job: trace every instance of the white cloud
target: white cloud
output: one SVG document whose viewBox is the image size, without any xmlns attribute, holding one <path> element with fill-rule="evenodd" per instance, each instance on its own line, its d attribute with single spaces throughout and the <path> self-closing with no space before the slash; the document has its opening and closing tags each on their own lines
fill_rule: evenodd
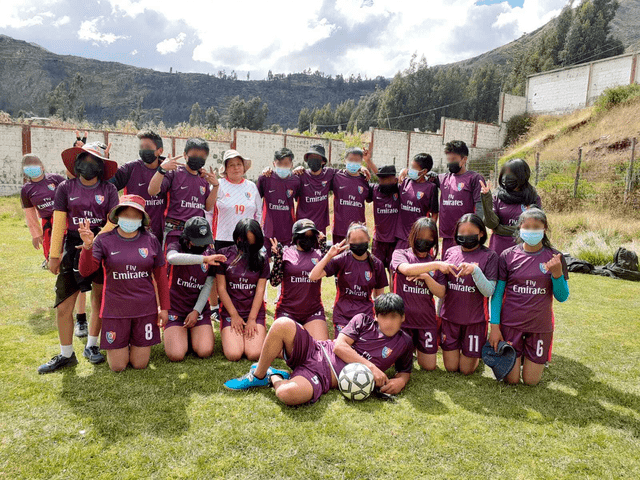
<svg viewBox="0 0 640 480">
<path fill-rule="evenodd" d="M 138 50 L 136 49 L 134 49 L 134 50 L 130 52 L 130 55 L 134 56 L 138 54 Z"/>
<path fill-rule="evenodd" d="M 47 11 L 40 13 L 36 13 L 44 6 L 52 6 L 58 2 L 55 0 L 47 0 L 38 2 L 34 0 L 0 0 L 0 28 L 8 28 L 19 29 L 43 24 L 44 18 L 48 18 L 55 16 L 51 11 Z"/>
<path fill-rule="evenodd" d="M 70 17 L 65 15 L 65 16 L 59 18 L 52 23 L 53 26 L 58 27 L 68 24 L 70 21 Z"/>
<path fill-rule="evenodd" d="M 98 17 L 91 20 L 85 21 L 82 22 L 78 31 L 78 39 L 86 41 L 92 41 L 96 44 L 110 44 L 119 39 L 129 38 L 126 36 L 122 36 L 111 33 L 102 33 L 98 31 L 97 23 L 102 20 L 102 17 Z"/>
<path fill-rule="evenodd" d="M 165 55 L 169 53 L 174 53 L 181 49 L 184 44 L 186 37 L 186 33 L 179 33 L 175 38 L 171 38 L 163 40 L 156 45 L 156 49 L 160 54 Z"/>
</svg>

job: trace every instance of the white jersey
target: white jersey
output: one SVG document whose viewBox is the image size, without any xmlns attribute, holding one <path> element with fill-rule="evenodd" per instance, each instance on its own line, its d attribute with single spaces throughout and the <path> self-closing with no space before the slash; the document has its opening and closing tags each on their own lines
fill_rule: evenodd
<svg viewBox="0 0 640 480">
<path fill-rule="evenodd" d="M 219 186 L 216 204 L 212 212 L 206 212 L 207 219 L 211 221 L 214 240 L 227 241 L 233 241 L 232 234 L 238 222 L 243 219 L 248 218 L 252 218 L 261 223 L 262 219 L 262 199 L 254 182 L 244 179 L 240 184 L 234 184 L 230 182 L 225 178 L 219 179 Z"/>
</svg>

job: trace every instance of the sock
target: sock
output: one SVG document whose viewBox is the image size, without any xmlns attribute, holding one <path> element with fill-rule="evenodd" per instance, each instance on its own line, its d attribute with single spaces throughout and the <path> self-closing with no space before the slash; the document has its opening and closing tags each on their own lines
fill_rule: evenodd
<svg viewBox="0 0 640 480">
<path fill-rule="evenodd" d="M 98 336 L 93 336 L 89 335 L 87 341 L 86 347 L 89 348 L 87 347 L 97 346 L 98 340 Z"/>
<path fill-rule="evenodd" d="M 87 322 L 86 313 L 82 313 L 80 314 L 76 314 L 76 321 L 78 322 L 85 323 Z"/>
<path fill-rule="evenodd" d="M 60 346 L 61 350 L 61 354 L 66 358 L 70 358 L 73 354 L 74 352 L 73 348 L 73 345 L 62 345 Z"/>
</svg>

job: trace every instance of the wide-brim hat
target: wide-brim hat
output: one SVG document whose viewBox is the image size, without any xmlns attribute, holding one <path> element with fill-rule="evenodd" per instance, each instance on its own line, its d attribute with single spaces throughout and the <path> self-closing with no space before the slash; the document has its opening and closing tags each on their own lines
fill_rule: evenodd
<svg viewBox="0 0 640 480">
<path fill-rule="evenodd" d="M 245 174 L 251 167 L 252 163 L 251 159 L 243 157 L 240 153 L 235 150 L 231 149 L 224 152 L 223 161 L 222 165 L 219 170 L 220 174 L 225 174 L 227 161 L 234 158 L 239 158 L 243 161 Z"/>
<path fill-rule="evenodd" d="M 106 155 L 106 148 L 100 143 L 95 142 L 93 143 L 86 144 L 81 147 L 72 147 L 65 150 L 61 153 L 62 160 L 66 168 L 75 175 L 75 163 L 78 156 L 83 153 L 88 153 L 93 157 L 102 161 L 104 166 L 102 180 L 107 180 L 116 174 L 118 167 L 117 162 L 108 159 Z"/>
<path fill-rule="evenodd" d="M 497 352 L 488 341 L 482 349 L 482 359 L 484 363 L 492 369 L 497 380 L 503 380 L 513 368 L 515 364 L 517 355 L 513 346 L 505 341 L 499 341 Z"/>
<path fill-rule="evenodd" d="M 306 162 L 309 156 L 314 154 L 317 155 L 321 156 L 325 161 L 328 165 L 329 161 L 326 156 L 325 149 L 323 145 L 319 144 L 315 144 L 310 146 L 308 151 L 305 153 L 304 157 L 304 161 Z"/>
<path fill-rule="evenodd" d="M 119 200 L 119 204 L 111 209 L 108 216 L 108 220 L 113 224 L 117 224 L 119 212 L 124 208 L 131 207 L 143 213 L 143 218 L 142 223 L 144 227 L 148 227 L 150 223 L 150 218 L 145 209 L 146 202 L 145 199 L 138 195 L 129 194 L 127 195 L 122 195 Z"/>
</svg>

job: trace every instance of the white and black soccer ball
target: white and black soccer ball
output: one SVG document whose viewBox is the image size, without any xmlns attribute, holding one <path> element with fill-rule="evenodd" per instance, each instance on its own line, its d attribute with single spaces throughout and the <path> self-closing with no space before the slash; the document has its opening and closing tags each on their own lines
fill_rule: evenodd
<svg viewBox="0 0 640 480">
<path fill-rule="evenodd" d="M 343 395 L 348 399 L 361 401 L 369 397 L 373 390 L 375 385 L 374 377 L 372 372 L 368 367 L 361 363 L 350 363 L 345 366 L 340 373 L 338 380 L 340 389 Z"/>
</svg>

